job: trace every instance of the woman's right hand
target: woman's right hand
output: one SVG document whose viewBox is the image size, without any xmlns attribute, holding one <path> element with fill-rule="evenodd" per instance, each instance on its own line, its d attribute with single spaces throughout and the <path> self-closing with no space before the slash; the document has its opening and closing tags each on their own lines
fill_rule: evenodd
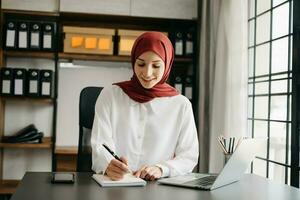
<svg viewBox="0 0 300 200">
<path fill-rule="evenodd" d="M 105 174 L 113 180 L 118 180 L 122 179 L 125 174 L 128 173 L 129 169 L 127 163 L 127 159 L 122 157 L 121 158 L 122 162 L 116 159 L 111 160 L 111 161 L 106 169 Z"/>
</svg>

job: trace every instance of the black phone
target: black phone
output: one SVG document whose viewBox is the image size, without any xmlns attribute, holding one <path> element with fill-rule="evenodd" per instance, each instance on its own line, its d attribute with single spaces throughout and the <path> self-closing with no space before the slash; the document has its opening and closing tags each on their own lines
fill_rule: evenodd
<svg viewBox="0 0 300 200">
<path fill-rule="evenodd" d="M 52 174 L 52 178 L 51 182 L 54 183 L 74 183 L 75 179 L 75 177 L 74 173 L 70 172 L 53 172 Z"/>
</svg>

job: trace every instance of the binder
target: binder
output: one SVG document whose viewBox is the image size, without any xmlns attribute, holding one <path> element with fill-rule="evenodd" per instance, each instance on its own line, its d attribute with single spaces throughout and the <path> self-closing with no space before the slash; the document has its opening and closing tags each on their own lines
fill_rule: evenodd
<svg viewBox="0 0 300 200">
<path fill-rule="evenodd" d="M 192 55 L 193 55 L 194 46 L 193 39 L 193 34 L 191 31 L 186 34 L 185 49 L 185 55 L 191 56 Z"/>
<path fill-rule="evenodd" d="M 16 96 L 21 96 L 25 95 L 26 87 L 25 88 L 26 74 L 26 69 L 18 68 L 14 68 L 13 71 L 14 81 L 13 79 L 14 83 L 14 90 L 13 94 Z"/>
<path fill-rule="evenodd" d="M 53 71 L 51 70 L 40 70 L 40 96 L 45 97 L 52 97 L 53 78 Z"/>
<path fill-rule="evenodd" d="M 42 48 L 46 50 L 50 50 L 53 51 L 54 49 L 54 23 L 45 23 L 44 25 L 43 23 L 42 30 L 42 44 L 43 44 Z"/>
<path fill-rule="evenodd" d="M 183 81 L 181 76 L 177 75 L 178 76 L 175 76 L 174 82 L 174 86 L 180 94 L 183 94 Z"/>
<path fill-rule="evenodd" d="M 183 49 L 184 49 L 183 37 L 183 33 L 181 32 L 176 32 L 175 35 L 175 55 L 180 55 L 181 57 L 184 53 Z"/>
<path fill-rule="evenodd" d="M 193 85 L 192 76 L 186 76 L 185 81 L 184 88 L 185 86 L 184 91 L 184 95 L 191 101 L 192 101 L 193 95 Z"/>
<path fill-rule="evenodd" d="M 41 27 L 40 23 L 36 22 L 30 24 L 30 48 L 33 49 L 39 50 L 41 47 Z"/>
<path fill-rule="evenodd" d="M 13 94 L 13 69 L 11 68 L 1 68 L 1 95 L 3 96 L 7 96 L 5 95 L 9 96 Z"/>
<path fill-rule="evenodd" d="M 6 25 L 6 30 L 5 34 L 6 32 L 5 43 L 5 48 L 8 49 L 15 49 L 16 47 L 16 40 L 17 42 L 16 38 L 17 28 L 16 22 L 12 21 L 8 21 Z"/>
<path fill-rule="evenodd" d="M 40 70 L 36 69 L 29 69 L 27 73 L 27 77 L 28 77 L 27 81 L 28 89 L 28 93 L 27 91 L 28 96 L 34 97 L 38 97 L 40 92 L 40 86 L 39 82 L 40 76 Z"/>
<path fill-rule="evenodd" d="M 28 32 L 29 32 L 28 23 L 26 22 L 20 22 L 18 28 L 18 48 L 21 49 L 27 49 L 28 47 L 28 43 L 29 39 Z"/>
</svg>

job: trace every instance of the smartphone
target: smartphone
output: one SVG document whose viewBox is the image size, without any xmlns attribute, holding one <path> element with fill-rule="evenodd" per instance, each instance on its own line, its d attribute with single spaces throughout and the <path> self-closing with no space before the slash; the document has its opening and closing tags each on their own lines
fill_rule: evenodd
<svg viewBox="0 0 300 200">
<path fill-rule="evenodd" d="M 51 182 L 54 183 L 74 183 L 75 179 L 75 177 L 74 173 L 68 172 L 53 172 L 52 174 L 52 178 Z"/>
</svg>

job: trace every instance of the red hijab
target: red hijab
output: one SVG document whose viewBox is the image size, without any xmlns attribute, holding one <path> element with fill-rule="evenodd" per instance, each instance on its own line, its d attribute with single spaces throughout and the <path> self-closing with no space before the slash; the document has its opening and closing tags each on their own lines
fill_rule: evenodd
<svg viewBox="0 0 300 200">
<path fill-rule="evenodd" d="M 114 85 L 118 85 L 129 97 L 135 101 L 142 103 L 148 102 L 157 97 L 167 97 L 174 96 L 179 94 L 175 88 L 166 83 L 167 79 L 168 79 L 173 62 L 174 58 L 174 50 L 172 44 L 168 38 L 168 37 L 163 34 L 159 32 L 146 32 L 138 37 L 135 42 L 132 49 L 131 54 L 131 61 L 134 72 L 134 65 L 137 58 L 142 54 L 147 51 L 152 51 L 162 58 L 165 64 L 165 68 L 164 73 L 162 78 L 156 85 L 149 89 L 144 88 L 139 81 L 135 73 L 135 71 L 131 79 L 132 80 L 122 82 L 114 83 Z"/>
</svg>

